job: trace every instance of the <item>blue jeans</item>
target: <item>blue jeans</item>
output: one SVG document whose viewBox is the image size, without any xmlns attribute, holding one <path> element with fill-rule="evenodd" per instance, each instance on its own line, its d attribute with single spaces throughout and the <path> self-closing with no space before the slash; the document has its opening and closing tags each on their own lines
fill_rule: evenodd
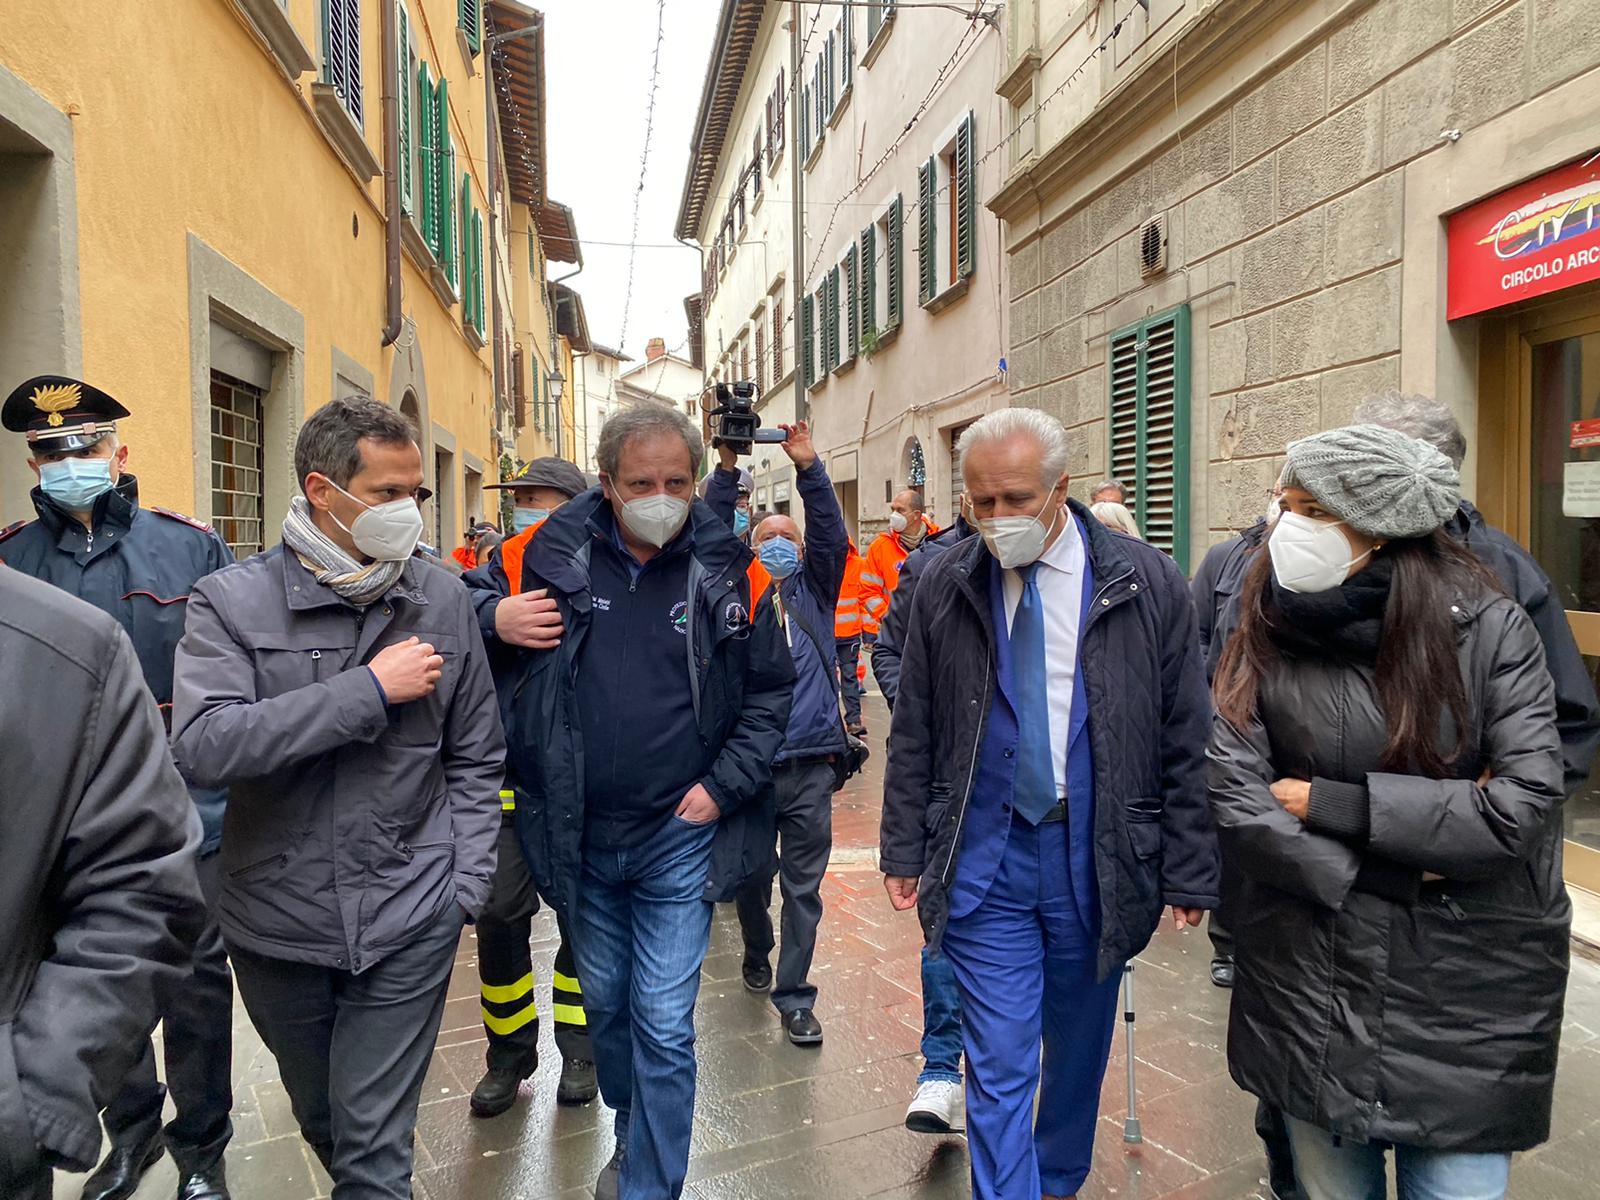
<svg viewBox="0 0 1600 1200">
<path fill-rule="evenodd" d="M 1298 1183 L 1308 1200 L 1385 1200 L 1387 1193 L 1385 1154 L 1390 1147 L 1383 1143 L 1359 1143 L 1337 1139 L 1326 1130 L 1293 1117 L 1286 1117 Z M 1401 1145 L 1393 1147 L 1399 1200 L 1503 1200 L 1508 1187 L 1511 1161 L 1510 1154 L 1435 1151 Z"/>
<path fill-rule="evenodd" d="M 713 907 L 703 898 L 716 822 L 695 827 L 673 815 L 660 832 L 638 847 L 603 851 L 586 846 L 574 926 L 575 941 L 599 1083 L 606 1104 L 615 1110 L 616 1141 L 626 1152 L 620 1178 L 622 1200 L 675 1200 L 682 1192 L 687 1169 L 696 1083 L 694 1010 L 709 940 Z"/>
<path fill-rule="evenodd" d="M 918 1078 L 918 1084 L 933 1081 L 961 1082 L 962 1032 L 960 998 L 955 976 L 947 957 L 933 954 L 924 946 L 921 957 L 921 979 L 924 1014 L 924 1028 L 920 1051 L 926 1063 Z"/>
<path fill-rule="evenodd" d="M 1065 821 L 1033 826 L 1019 816 L 1014 817 L 992 885 L 975 910 L 949 922 L 942 944 L 960 988 L 967 1072 L 966 1105 L 974 1200 L 1036 1200 L 1041 1195 L 1076 1195 L 1089 1175 L 1101 1088 L 1113 1033 L 1121 972 L 1097 980 L 1097 936 L 1081 913 L 1067 873 L 1069 828 Z"/>
</svg>

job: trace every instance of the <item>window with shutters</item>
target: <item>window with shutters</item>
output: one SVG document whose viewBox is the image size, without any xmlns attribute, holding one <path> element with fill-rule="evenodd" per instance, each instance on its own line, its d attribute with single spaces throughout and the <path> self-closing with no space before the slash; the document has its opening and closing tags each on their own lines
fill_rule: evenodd
<svg viewBox="0 0 1600 1200">
<path fill-rule="evenodd" d="M 904 317 L 904 198 L 897 195 L 890 204 L 877 226 L 883 248 L 880 255 L 883 268 L 882 301 L 882 321 L 879 339 L 899 329 Z"/>
<path fill-rule="evenodd" d="M 852 5 L 846 3 L 841 16 L 839 27 L 840 58 L 839 63 L 839 82 L 841 99 L 850 92 L 852 86 L 855 56 L 854 49 L 854 15 Z"/>
<path fill-rule="evenodd" d="M 800 130 L 799 134 L 801 146 L 800 153 L 804 156 L 809 156 L 812 146 L 812 137 L 811 130 L 813 106 L 811 85 L 807 84 L 801 89 Z"/>
<path fill-rule="evenodd" d="M 775 387 L 784 374 L 783 342 L 786 331 L 783 320 L 783 297 L 775 295 L 772 301 L 771 309 L 772 337 L 772 380 Z"/>
<path fill-rule="evenodd" d="M 975 154 L 976 144 L 974 117 L 969 113 L 960 123 L 948 141 L 919 170 L 919 294 L 922 304 L 937 311 L 963 294 L 965 289 L 954 291 L 974 274 L 976 263 L 977 188 Z"/>
<path fill-rule="evenodd" d="M 321 0 L 321 11 L 323 42 L 323 81 L 333 86 L 343 107 L 358 126 L 363 124 L 362 64 L 360 30 L 360 0 Z"/>
<path fill-rule="evenodd" d="M 762 140 L 763 134 L 761 129 L 757 129 L 753 135 L 752 158 L 750 168 L 751 186 L 753 195 L 752 210 L 759 201 L 763 194 Z"/>
<path fill-rule="evenodd" d="M 840 352 L 840 366 L 853 363 L 858 353 L 860 341 L 860 293 L 858 281 L 859 269 L 859 249 L 853 243 L 848 249 L 839 267 L 840 287 L 839 305 L 843 327 L 843 334 Z"/>
<path fill-rule="evenodd" d="M 881 40 L 886 38 L 894 22 L 895 10 L 895 3 L 869 0 L 865 5 L 867 12 L 867 46 L 863 64 L 868 66 L 880 51 Z"/>
<path fill-rule="evenodd" d="M 841 332 L 840 311 L 840 267 L 834 266 L 824 280 L 824 310 L 826 314 L 825 335 L 825 356 L 826 368 L 830 373 L 840 365 L 840 336 Z"/>
<path fill-rule="evenodd" d="M 759 396 L 765 389 L 766 353 L 766 313 L 758 311 L 753 322 L 754 353 L 752 362 L 753 372 L 750 377 L 757 387 Z"/>
<path fill-rule="evenodd" d="M 462 220 L 455 183 L 458 158 L 454 140 L 444 137 L 441 142 L 446 148 L 440 173 L 443 226 L 439 257 L 447 281 L 460 298 L 461 292 L 458 266 L 461 260 Z M 449 114 L 441 92 L 441 113 Z"/>
<path fill-rule="evenodd" d="M 780 67 L 768 109 L 767 154 L 767 165 L 769 170 L 775 168 L 781 156 L 785 144 L 786 130 L 785 119 L 787 94 L 785 73 Z"/>
<path fill-rule="evenodd" d="M 1110 338 L 1110 475 L 1133 485 L 1129 503 L 1146 541 L 1170 554 L 1187 574 L 1189 563 L 1189 533 L 1188 522 L 1190 394 L 1190 310 L 1186 304 L 1115 331 Z"/>
<path fill-rule="evenodd" d="M 421 230 L 424 242 L 433 253 L 437 254 L 438 236 L 441 221 L 438 203 L 438 190 L 435 178 L 439 162 L 436 146 L 438 122 L 435 112 L 438 99 L 429 64 L 423 61 L 419 67 L 417 77 L 418 148 L 417 163 L 418 168 L 417 185 L 420 191 Z"/>
<path fill-rule="evenodd" d="M 481 8 L 481 0 L 458 0 L 458 23 L 468 48 L 472 55 L 477 55 L 481 48 L 482 13 Z"/>
<path fill-rule="evenodd" d="M 472 305 L 473 287 L 471 236 L 469 231 L 462 239 L 459 248 L 463 323 L 473 323 L 474 314 Z M 460 177 L 458 209 L 463 230 L 468 232 L 473 214 L 471 199 L 471 178 L 469 173 L 463 172 Z"/>
<path fill-rule="evenodd" d="M 824 44 L 820 60 L 825 98 L 824 111 L 826 119 L 830 121 L 838 108 L 838 68 L 837 63 L 838 29 L 829 32 Z"/>
<path fill-rule="evenodd" d="M 803 386 L 809 389 L 815 381 L 815 366 L 814 347 L 815 305 L 814 298 L 810 293 L 803 297 L 797 343 Z"/>
<path fill-rule="evenodd" d="M 404 214 L 411 214 L 414 210 L 413 89 L 411 81 L 415 76 L 416 64 L 409 13 L 404 3 L 396 6 L 398 49 L 398 77 L 396 84 L 399 100 L 398 124 L 399 130 L 397 170 L 399 174 L 401 209 Z"/>
</svg>

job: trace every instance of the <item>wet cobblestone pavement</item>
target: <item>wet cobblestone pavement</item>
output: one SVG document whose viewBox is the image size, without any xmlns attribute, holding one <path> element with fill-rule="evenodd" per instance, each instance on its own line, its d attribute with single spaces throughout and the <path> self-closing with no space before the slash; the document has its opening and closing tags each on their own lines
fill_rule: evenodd
<svg viewBox="0 0 1600 1200">
<path fill-rule="evenodd" d="M 699 1092 L 687 1196 L 700 1200 L 839 1200 L 843 1198 L 950 1200 L 970 1196 L 964 1142 L 909 1133 L 900 1124 L 920 1065 L 919 931 L 913 916 L 890 911 L 875 866 L 885 718 L 880 701 L 868 701 L 874 755 L 867 774 L 835 799 L 835 845 L 815 972 L 826 1042 L 817 1050 L 789 1046 L 767 1001 L 745 994 L 740 981 L 740 939 L 731 905 L 718 910 L 699 1003 Z M 1229 1081 L 1225 1059 L 1227 996 L 1208 981 L 1209 944 L 1202 934 L 1163 930 L 1137 964 L 1137 1073 L 1144 1144 L 1124 1146 L 1125 1056 L 1119 1030 L 1104 1091 L 1095 1169 L 1081 1200 L 1266 1200 L 1261 1157 L 1252 1126 L 1253 1103 Z M 429 1200 L 585 1200 L 612 1148 L 610 1114 L 599 1105 L 563 1110 L 553 1102 L 559 1060 L 546 1022 L 542 1065 L 512 1112 L 487 1122 L 469 1116 L 466 1099 L 484 1066 L 474 939 L 465 933 L 417 1128 L 416 1194 Z M 1518 1200 L 1576 1200 L 1595 1197 L 1600 1173 L 1600 966 L 1575 958 L 1551 1143 L 1516 1160 L 1510 1195 Z M 329 1182 L 301 1142 L 273 1062 L 236 1004 L 236 1132 L 226 1161 L 235 1200 L 306 1200 L 329 1195 Z M 536 920 L 535 968 L 543 1007 L 555 948 L 555 923 L 547 912 Z M 136 1200 L 166 1200 L 175 1193 L 175 1171 L 165 1159 L 147 1177 Z M 62 1176 L 56 1186 L 57 1200 L 77 1200 L 82 1177 Z"/>
</svg>

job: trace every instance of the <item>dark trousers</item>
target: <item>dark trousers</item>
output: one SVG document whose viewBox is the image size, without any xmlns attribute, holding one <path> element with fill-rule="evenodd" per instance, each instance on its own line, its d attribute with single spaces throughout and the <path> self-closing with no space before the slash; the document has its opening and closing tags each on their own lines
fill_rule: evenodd
<svg viewBox="0 0 1600 1200">
<path fill-rule="evenodd" d="M 771 997 L 780 1014 L 815 1006 L 817 991 L 808 979 L 823 909 L 820 893 L 832 848 L 833 765 L 824 761 L 810 760 L 776 765 L 773 775 L 778 846 L 777 872 L 782 896 L 780 956 Z M 770 914 L 773 874 L 771 869 L 753 878 L 735 898 L 747 961 L 766 962 L 774 946 L 774 932 Z"/>
<path fill-rule="evenodd" d="M 145 1143 L 160 1133 L 163 1102 L 170 1088 L 177 1113 L 165 1129 L 165 1142 L 182 1178 L 217 1166 L 232 1133 L 231 1038 L 233 988 L 227 954 L 215 917 L 219 856 L 213 853 L 197 861 L 197 871 L 210 914 L 195 947 L 187 975 L 167 993 L 162 1013 L 163 1047 L 167 1086 L 158 1081 L 154 1045 L 146 1038 L 139 1058 L 104 1112 L 104 1122 L 114 1147 L 130 1147 Z"/>
<path fill-rule="evenodd" d="M 860 726 L 863 690 L 858 673 L 863 639 L 859 636 L 836 639 L 836 656 L 841 678 L 841 692 L 846 724 L 852 730 Z"/>
<path fill-rule="evenodd" d="M 487 1067 L 512 1071 L 525 1078 L 534 1072 L 538 1061 L 539 1019 L 530 947 L 531 919 L 539 911 L 539 900 L 512 821 L 503 821 L 490 901 L 476 923 L 483 1020 L 488 1042 Z M 557 1049 L 564 1059 L 594 1061 L 567 919 L 558 913 L 559 944 L 552 976 L 552 1011 Z"/>
<path fill-rule="evenodd" d="M 405 945 L 360 973 L 267 957 L 230 946 L 241 996 L 254 1026 L 273 1055 L 303 1136 L 332 1177 L 334 1200 L 410 1200 L 415 1124 L 421 1090 L 435 1044 L 465 915 L 455 901 Z"/>
</svg>

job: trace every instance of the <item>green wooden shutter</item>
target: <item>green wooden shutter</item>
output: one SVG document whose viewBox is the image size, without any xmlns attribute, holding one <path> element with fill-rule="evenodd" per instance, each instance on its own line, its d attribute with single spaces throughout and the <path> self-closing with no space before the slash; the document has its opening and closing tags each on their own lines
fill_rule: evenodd
<svg viewBox="0 0 1600 1200">
<path fill-rule="evenodd" d="M 461 295 L 460 281 L 458 268 L 462 258 L 461 243 L 465 236 L 463 225 L 465 215 L 459 208 L 457 195 L 452 185 L 456 175 L 457 153 L 453 141 L 448 144 L 448 149 L 443 176 L 445 184 L 445 204 L 444 209 L 447 240 L 444 250 L 444 264 L 447 281 Z"/>
<path fill-rule="evenodd" d="M 903 198 L 897 195 L 890 206 L 887 217 L 887 241 L 886 264 L 888 271 L 886 313 L 886 328 L 891 329 L 897 328 L 903 319 L 903 252 Z"/>
<path fill-rule="evenodd" d="M 482 212 L 474 211 L 472 217 L 474 300 L 474 324 L 480 336 L 484 336 L 486 332 L 486 314 L 484 268 L 484 237 L 483 216 Z"/>
<path fill-rule="evenodd" d="M 803 386 L 809 388 L 814 380 L 813 336 L 814 324 L 814 310 L 813 297 L 807 293 L 803 299 L 799 334 L 801 343 L 800 358 Z"/>
<path fill-rule="evenodd" d="M 956 232 L 957 246 L 956 279 L 966 279 L 974 273 L 976 261 L 976 206 L 975 121 L 970 111 L 959 128 L 956 138 L 954 167 L 958 226 Z"/>
<path fill-rule="evenodd" d="M 863 340 L 874 338 L 877 331 L 875 301 L 876 271 L 875 257 L 876 251 L 876 227 L 870 224 L 860 234 L 859 317 Z"/>
<path fill-rule="evenodd" d="M 840 28 L 841 38 L 841 91 L 848 91 L 852 85 L 854 60 L 853 9 L 847 4 L 843 11 Z"/>
<path fill-rule="evenodd" d="M 454 191 L 454 173 L 451 161 L 451 145 L 449 134 L 448 80 L 440 77 L 435 90 L 432 110 L 433 126 L 431 133 L 434 161 L 429 181 L 433 190 L 436 217 L 435 238 L 429 245 L 437 261 L 449 271 L 454 269 L 449 262 L 452 239 L 450 220 Z"/>
<path fill-rule="evenodd" d="M 803 85 L 801 103 L 799 116 L 800 124 L 799 146 L 798 151 L 803 157 L 808 154 L 811 146 L 811 126 L 812 110 L 811 89 L 809 85 Z"/>
<path fill-rule="evenodd" d="M 411 213 L 413 206 L 412 154 L 412 90 L 409 75 L 410 47 L 410 21 L 404 3 L 397 5 L 398 35 L 398 74 L 397 78 L 399 135 L 397 172 L 399 176 L 401 208 L 403 213 Z"/>
<path fill-rule="evenodd" d="M 459 0 L 459 22 L 470 50 L 475 55 L 481 50 L 481 38 L 482 16 L 479 0 Z"/>
<path fill-rule="evenodd" d="M 926 304 L 937 295 L 937 264 L 936 159 L 930 158 L 919 167 L 919 294 L 921 303 Z"/>
<path fill-rule="evenodd" d="M 461 288 L 464 317 L 472 322 L 474 316 L 472 294 L 472 249 L 470 230 L 470 218 L 472 214 L 470 172 L 462 172 L 460 180 L 458 209 L 462 231 L 461 243 L 459 247 Z"/>
<path fill-rule="evenodd" d="M 830 121 L 836 110 L 837 102 L 836 82 L 837 78 L 836 61 L 837 39 L 836 32 L 830 31 L 825 43 L 822 65 L 826 95 L 826 112 Z"/>
<path fill-rule="evenodd" d="M 1189 490 L 1190 310 L 1185 304 L 1114 332 L 1110 340 L 1111 475 L 1133 483 L 1132 509 L 1147 542 L 1171 554 L 1185 573 L 1189 564 L 1188 495 Z"/>
<path fill-rule="evenodd" d="M 419 187 L 421 194 L 421 224 L 424 243 L 431 248 L 438 243 L 438 215 L 437 192 L 434 181 L 437 159 L 435 144 L 437 120 L 434 116 L 436 97 L 428 64 L 424 61 L 419 64 L 417 84 L 418 101 Z"/>
<path fill-rule="evenodd" d="M 834 266 L 826 277 L 828 346 L 828 366 L 830 370 L 837 368 L 841 360 L 840 297 L 840 267 Z"/>
<path fill-rule="evenodd" d="M 843 301 L 847 317 L 847 336 L 844 358 L 852 361 L 857 355 L 859 347 L 860 321 L 859 262 L 859 250 L 853 242 L 846 254 L 844 266 L 844 294 Z"/>
<path fill-rule="evenodd" d="M 825 50 L 819 54 L 813 68 L 813 94 L 816 110 L 814 121 L 816 139 L 819 144 L 825 136 L 827 120 L 831 113 L 828 101 L 828 84 L 824 75 L 826 54 Z"/>
<path fill-rule="evenodd" d="M 333 86 L 350 115 L 358 124 L 362 123 L 362 91 L 359 0 L 322 0 L 321 12 L 324 36 L 323 80 Z"/>
</svg>

